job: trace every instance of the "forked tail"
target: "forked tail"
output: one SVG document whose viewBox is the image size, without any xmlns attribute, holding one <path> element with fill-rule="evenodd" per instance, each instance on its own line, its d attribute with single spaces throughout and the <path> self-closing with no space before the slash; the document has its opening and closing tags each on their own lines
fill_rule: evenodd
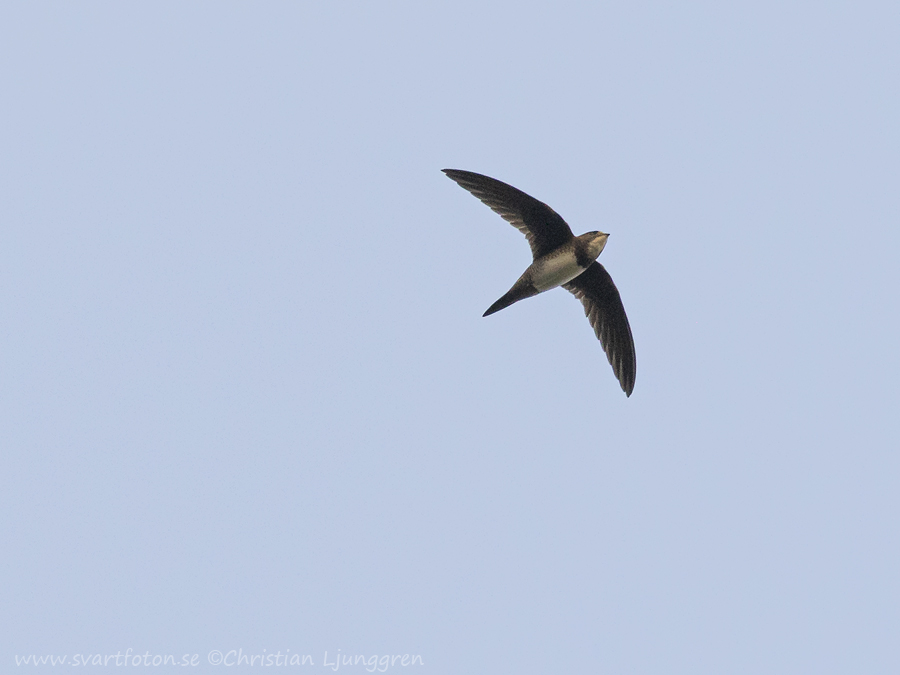
<svg viewBox="0 0 900 675">
<path fill-rule="evenodd" d="M 530 280 L 524 277 L 519 279 L 513 287 L 505 294 L 489 307 L 483 315 L 485 317 L 497 312 L 523 299 L 536 295 L 540 292 L 531 284 Z"/>
</svg>

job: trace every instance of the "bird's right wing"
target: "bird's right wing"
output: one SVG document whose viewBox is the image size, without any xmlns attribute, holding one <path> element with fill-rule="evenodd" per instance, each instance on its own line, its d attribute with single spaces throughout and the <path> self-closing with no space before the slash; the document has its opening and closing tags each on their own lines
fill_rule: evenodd
<svg viewBox="0 0 900 675">
<path fill-rule="evenodd" d="M 526 235 L 535 259 L 550 252 L 572 239 L 574 235 L 565 221 L 552 208 L 521 191 L 501 181 L 479 174 L 462 170 L 444 169 L 444 173 L 487 205 L 494 211 Z"/>
<path fill-rule="evenodd" d="M 563 286 L 581 300 L 588 318 L 626 395 L 630 396 L 634 388 L 636 373 L 636 357 L 633 339 L 629 323 L 618 291 L 611 277 L 602 265 L 595 261 L 580 275 Z"/>
</svg>

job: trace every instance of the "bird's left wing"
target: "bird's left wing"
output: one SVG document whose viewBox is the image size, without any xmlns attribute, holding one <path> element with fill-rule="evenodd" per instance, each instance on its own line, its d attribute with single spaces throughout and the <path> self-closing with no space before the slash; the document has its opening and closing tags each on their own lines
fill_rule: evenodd
<svg viewBox="0 0 900 675">
<path fill-rule="evenodd" d="M 563 286 L 581 300 L 588 318 L 626 395 L 630 396 L 634 388 L 636 373 L 636 357 L 633 339 L 629 323 L 618 291 L 611 277 L 602 265 L 595 261 L 580 275 Z"/>
<path fill-rule="evenodd" d="M 443 169 L 445 174 L 479 199 L 525 235 L 531 247 L 534 259 L 539 258 L 571 240 L 574 236 L 567 223 L 548 205 L 509 185 L 493 178 L 472 172 L 453 169 Z"/>
</svg>

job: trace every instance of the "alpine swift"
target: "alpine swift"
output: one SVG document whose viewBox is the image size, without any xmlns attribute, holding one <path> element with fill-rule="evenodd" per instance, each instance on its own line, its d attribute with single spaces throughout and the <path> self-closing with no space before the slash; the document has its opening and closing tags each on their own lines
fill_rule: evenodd
<svg viewBox="0 0 900 675">
<path fill-rule="evenodd" d="M 517 302 L 559 286 L 566 289 L 582 302 L 586 314 L 624 392 L 630 397 L 634 387 L 636 372 L 636 357 L 630 326 L 618 291 L 610 275 L 596 259 L 604 248 L 609 235 L 596 230 L 575 237 L 567 223 L 548 205 L 501 181 L 479 174 L 462 170 L 444 169 L 445 174 L 479 199 L 526 236 L 533 254 L 533 262 L 505 295 L 488 308 L 483 316 L 488 316 Z"/>
</svg>

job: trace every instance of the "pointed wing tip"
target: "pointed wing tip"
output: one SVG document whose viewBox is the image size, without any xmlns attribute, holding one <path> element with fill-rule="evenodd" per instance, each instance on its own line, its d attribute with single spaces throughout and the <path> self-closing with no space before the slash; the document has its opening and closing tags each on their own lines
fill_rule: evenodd
<svg viewBox="0 0 900 675">
<path fill-rule="evenodd" d="M 636 378 L 636 369 L 633 362 L 629 365 L 620 365 L 618 369 L 611 359 L 610 362 L 613 367 L 614 373 L 620 384 L 621 388 L 626 395 L 626 397 L 630 397 L 634 389 Z"/>
<path fill-rule="evenodd" d="M 441 170 L 446 176 L 453 180 L 466 189 L 470 191 L 473 189 L 464 183 L 478 184 L 483 183 L 493 183 L 501 185 L 507 188 L 512 188 L 500 181 L 478 173 L 470 171 L 458 169 L 445 168 Z M 478 198 L 481 199 L 480 195 Z"/>
<path fill-rule="evenodd" d="M 624 370 L 620 373 L 616 373 L 622 389 L 628 398 L 630 397 L 634 389 L 636 380 L 636 369 L 634 361 L 630 365 L 631 367 L 626 366 Z"/>
<path fill-rule="evenodd" d="M 462 185 L 461 181 L 464 181 L 468 172 L 456 169 L 442 169 L 441 171 L 449 178 L 461 186 L 466 187 Z"/>
</svg>

